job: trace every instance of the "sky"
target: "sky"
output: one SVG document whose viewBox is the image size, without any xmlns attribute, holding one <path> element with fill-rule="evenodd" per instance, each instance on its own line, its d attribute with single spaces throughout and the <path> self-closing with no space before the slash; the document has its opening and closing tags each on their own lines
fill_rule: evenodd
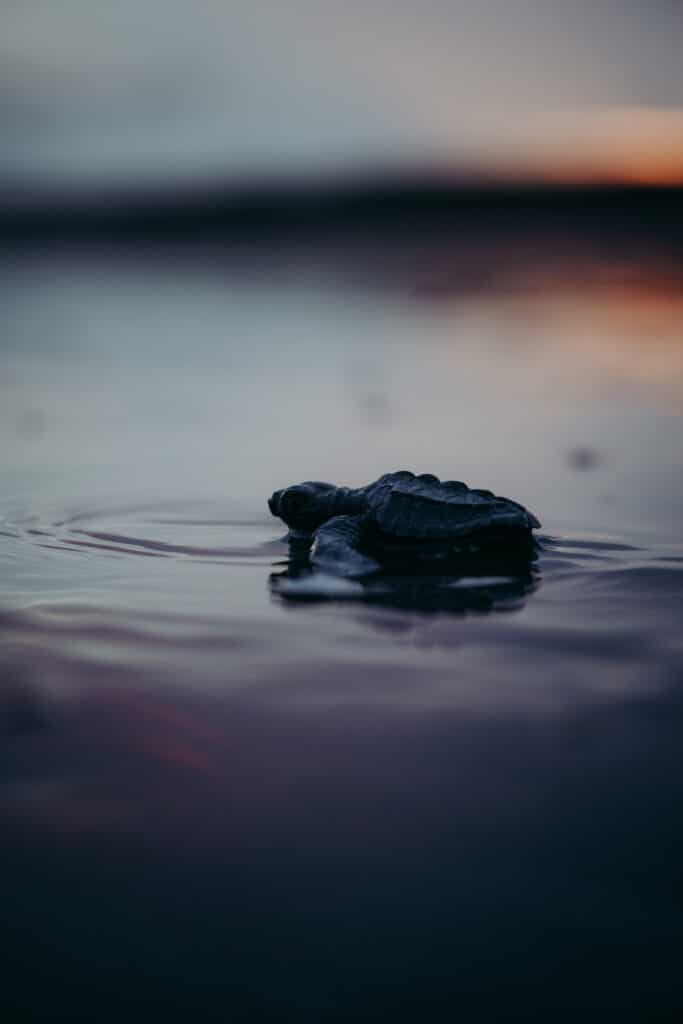
<svg viewBox="0 0 683 1024">
<path fill-rule="evenodd" d="M 111 181 L 345 173 L 388 168 L 460 169 L 558 178 L 683 181 L 683 5 L 675 0 L 572 0 L 478 0 L 333 0 L 238 0 L 120 0 L 115 4 L 82 0 L 4 0 L 0 5 L 0 176 L 55 181 Z"/>
</svg>

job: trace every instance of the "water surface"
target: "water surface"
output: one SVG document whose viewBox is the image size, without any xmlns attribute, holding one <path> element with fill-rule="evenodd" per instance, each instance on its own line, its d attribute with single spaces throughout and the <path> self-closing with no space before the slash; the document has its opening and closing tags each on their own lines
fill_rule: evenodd
<svg viewBox="0 0 683 1024">
<path fill-rule="evenodd" d="M 673 1020 L 683 1004 L 677 960 L 683 931 L 680 895 L 683 706 L 681 702 L 683 301 L 670 272 L 610 263 L 538 281 L 538 270 L 493 283 L 453 281 L 433 246 L 396 253 L 370 283 L 315 259 L 237 273 L 236 261 L 115 258 L 99 252 L 24 256 L 3 269 L 0 542 L 0 724 L 2 730 L 3 928 L 10 979 L 1 998 L 19 1018 L 90 1020 L 155 1010 L 215 1019 L 411 1019 L 464 1013 L 470 1019 L 569 1019 L 590 1009 L 610 1019 Z M 455 477 L 523 501 L 542 521 L 537 558 L 526 565 L 468 565 L 458 574 L 303 588 L 286 577 L 288 550 L 264 500 L 275 487 L 310 477 L 357 485 L 397 467 Z"/>
</svg>

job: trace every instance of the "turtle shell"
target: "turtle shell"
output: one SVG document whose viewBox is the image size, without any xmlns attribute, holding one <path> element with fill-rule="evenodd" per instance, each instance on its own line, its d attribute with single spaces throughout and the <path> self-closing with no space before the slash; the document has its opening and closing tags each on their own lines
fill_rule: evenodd
<svg viewBox="0 0 683 1024">
<path fill-rule="evenodd" d="M 520 530 L 529 531 L 540 526 L 539 521 L 520 504 L 486 490 L 471 489 L 459 481 L 442 481 L 430 474 L 416 475 L 405 471 L 385 475 L 364 489 L 368 509 L 377 529 L 390 536 L 415 540 L 454 542 L 484 530 Z"/>
</svg>

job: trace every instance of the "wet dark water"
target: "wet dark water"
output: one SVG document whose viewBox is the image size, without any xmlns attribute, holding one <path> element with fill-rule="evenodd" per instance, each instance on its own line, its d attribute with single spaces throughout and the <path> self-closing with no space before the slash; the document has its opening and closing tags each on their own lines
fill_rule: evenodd
<svg viewBox="0 0 683 1024">
<path fill-rule="evenodd" d="M 577 1014 L 642 1021 L 678 1019 L 683 1003 L 681 982 L 683 814 L 681 364 L 681 293 L 654 283 L 406 299 L 309 279 L 278 283 L 193 272 L 179 288 L 178 269 L 72 261 L 19 264 L 2 276 L 8 313 L 3 351 L 3 491 L 0 503 L 0 693 L 4 1003 L 8 1019 L 95 1020 L 159 1012 L 188 1019 L 576 1019 Z M 274 487 L 309 476 L 356 484 L 398 467 L 428 470 L 495 488 L 527 504 L 543 521 L 537 557 L 524 564 L 468 564 L 456 574 L 385 579 L 369 586 L 287 578 L 287 548 L 263 501 Z"/>
</svg>

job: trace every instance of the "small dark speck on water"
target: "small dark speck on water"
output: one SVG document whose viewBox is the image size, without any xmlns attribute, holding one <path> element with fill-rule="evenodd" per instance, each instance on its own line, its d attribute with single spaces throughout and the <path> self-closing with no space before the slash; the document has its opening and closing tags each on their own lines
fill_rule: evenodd
<svg viewBox="0 0 683 1024">
<path fill-rule="evenodd" d="M 567 462 L 572 469 L 579 471 L 586 471 L 595 469 L 602 465 L 604 460 L 602 455 L 597 449 L 586 446 L 578 446 L 571 449 L 567 454 Z"/>
</svg>

